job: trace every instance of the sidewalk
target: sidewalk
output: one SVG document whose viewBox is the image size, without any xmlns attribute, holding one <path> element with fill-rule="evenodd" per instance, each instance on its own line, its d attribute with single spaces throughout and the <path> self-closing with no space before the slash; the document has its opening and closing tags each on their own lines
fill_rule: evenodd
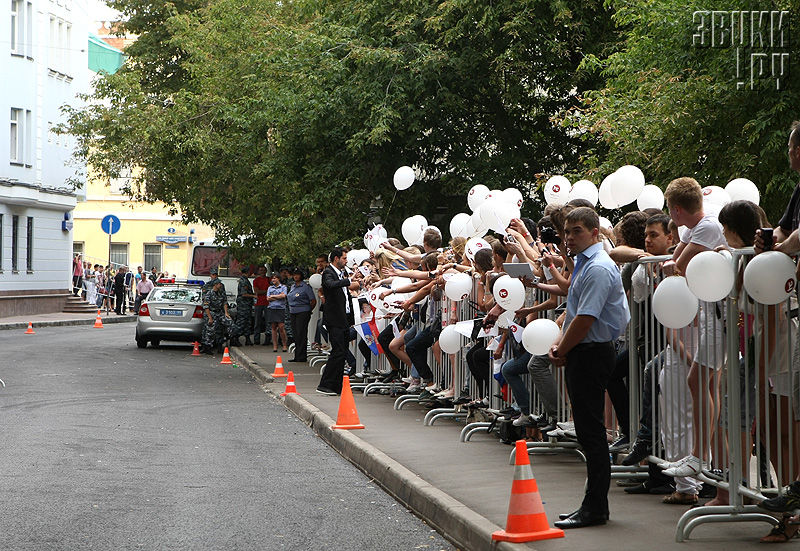
<svg viewBox="0 0 800 551">
<path fill-rule="evenodd" d="M 26 329 L 30 321 L 33 325 L 34 331 L 37 327 L 60 326 L 87 325 L 93 325 L 97 316 L 96 312 L 84 314 L 78 313 L 66 313 L 60 312 L 27 316 L 20 316 L 0 318 L 0 330 Z M 137 318 L 135 315 L 117 315 L 112 311 L 109 315 L 101 310 L 101 317 L 104 324 L 111 323 L 116 323 L 135 322 Z"/>
<path fill-rule="evenodd" d="M 289 396 L 285 404 L 340 453 L 379 483 L 389 492 L 464 550 L 496 549 L 537 550 L 574 549 L 695 549 L 727 551 L 752 547 L 771 528 L 765 523 L 728 523 L 706 524 L 695 529 L 690 540 L 681 544 L 675 542 L 675 526 L 687 507 L 661 504 L 662 496 L 628 495 L 613 479 L 609 497 L 612 518 L 608 525 L 567 531 L 565 538 L 538 542 L 492 546 L 490 539 L 491 532 L 505 527 L 514 467 L 508 463 L 512 447 L 501 443 L 494 434 L 477 433 L 466 444 L 458 441 L 462 423 L 450 420 L 438 421 L 430 427 L 421 424 L 427 410 L 411 403 L 398 412 L 393 407 L 394 399 L 384 395 L 354 393 L 360 421 L 367 429 L 354 431 L 331 431 L 328 426 L 336 419 L 339 399 L 318 394 L 314 391 L 319 381 L 319 371 L 305 364 L 287 363 L 292 354 L 281 353 L 285 371 L 293 370 L 299 396 Z M 585 465 L 573 455 L 540 454 L 531 455 L 532 467 L 551 527 L 559 513 L 570 512 L 579 506 L 584 491 Z M 277 354 L 264 346 L 248 346 L 232 350 L 242 365 L 255 361 L 259 379 L 273 371 Z M 284 379 L 265 383 L 266 390 L 278 396 L 285 388 Z"/>
</svg>

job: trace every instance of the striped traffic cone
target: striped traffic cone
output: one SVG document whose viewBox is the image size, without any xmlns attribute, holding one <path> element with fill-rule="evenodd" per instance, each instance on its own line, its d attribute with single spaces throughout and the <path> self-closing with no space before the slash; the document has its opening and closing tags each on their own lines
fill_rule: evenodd
<svg viewBox="0 0 800 551">
<path fill-rule="evenodd" d="M 35 334 L 35 331 L 34 331 L 32 326 L 32 322 L 29 322 L 28 325 L 26 332 L 23 334 Z"/>
<path fill-rule="evenodd" d="M 549 527 L 536 481 L 531 470 L 526 440 L 517 440 L 516 447 L 515 473 L 511 491 L 506 530 L 495 531 L 492 535 L 492 541 L 506 541 L 516 543 L 564 537 L 563 530 Z"/>
<path fill-rule="evenodd" d="M 98 310 L 95 322 L 93 326 L 93 328 L 103 328 L 103 325 L 101 317 L 101 312 L 102 311 Z"/>
<path fill-rule="evenodd" d="M 293 371 L 289 371 L 285 391 L 279 395 L 281 396 L 285 396 L 289 394 L 299 394 L 296 389 L 294 378 Z"/>
<path fill-rule="evenodd" d="M 200 342 L 196 341 L 193 344 L 193 350 L 191 354 L 191 356 L 200 356 L 202 355 L 199 350 L 199 343 Z"/>
<path fill-rule="evenodd" d="M 275 367 L 274 372 L 270 375 L 274 378 L 278 378 L 287 377 L 287 375 L 284 370 L 280 354 L 277 358 Z"/>
<path fill-rule="evenodd" d="M 225 346 L 223 356 L 221 361 L 220 364 L 231 365 L 233 364 L 229 354 L 229 350 L 227 346 L 226 348 Z"/>
</svg>

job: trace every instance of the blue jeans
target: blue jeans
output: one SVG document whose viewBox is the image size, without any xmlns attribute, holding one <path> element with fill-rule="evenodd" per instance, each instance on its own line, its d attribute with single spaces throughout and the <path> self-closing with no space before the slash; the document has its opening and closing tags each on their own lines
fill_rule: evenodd
<svg viewBox="0 0 800 551">
<path fill-rule="evenodd" d="M 512 390 L 513 397 L 523 414 L 530 414 L 530 401 L 529 390 L 522 379 L 521 375 L 528 373 L 528 363 L 531 357 L 531 353 L 525 352 L 519 356 L 504 363 L 501 368 L 502 375 Z"/>
</svg>

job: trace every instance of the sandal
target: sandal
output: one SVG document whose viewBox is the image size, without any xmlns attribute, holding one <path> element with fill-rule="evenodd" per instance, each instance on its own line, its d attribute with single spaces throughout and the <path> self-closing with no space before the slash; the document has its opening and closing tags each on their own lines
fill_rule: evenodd
<svg viewBox="0 0 800 551">
<path fill-rule="evenodd" d="M 697 494 L 686 493 L 675 491 L 671 495 L 666 496 L 662 499 L 662 503 L 668 504 L 685 505 L 693 505 L 697 503 L 698 499 Z"/>
<path fill-rule="evenodd" d="M 785 543 L 798 536 L 798 532 L 800 532 L 800 527 L 794 527 L 794 530 L 787 525 L 788 515 L 783 517 L 767 536 L 762 537 L 760 540 L 761 543 Z"/>
</svg>

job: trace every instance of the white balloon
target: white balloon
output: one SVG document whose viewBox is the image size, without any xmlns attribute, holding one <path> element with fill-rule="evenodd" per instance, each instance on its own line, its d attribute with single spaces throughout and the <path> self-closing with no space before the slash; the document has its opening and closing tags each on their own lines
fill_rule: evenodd
<svg viewBox="0 0 800 551">
<path fill-rule="evenodd" d="M 482 249 L 491 249 L 491 247 L 488 242 L 487 242 L 481 238 L 473 237 L 466 242 L 465 249 L 465 253 L 468 259 L 472 261 L 476 252 Z"/>
<path fill-rule="evenodd" d="M 502 191 L 502 199 L 507 202 L 513 204 L 517 206 L 517 208 L 521 208 L 524 200 L 522 193 L 518 189 L 514 188 L 508 188 Z"/>
<path fill-rule="evenodd" d="M 490 191 L 488 187 L 482 184 L 477 184 L 470 189 L 467 196 L 468 206 L 474 213 L 485 200 Z"/>
<path fill-rule="evenodd" d="M 464 273 L 451 274 L 453 275 L 445 282 L 445 293 L 447 297 L 454 301 L 460 301 L 468 297 L 472 290 L 472 278 L 468 275 Z"/>
<path fill-rule="evenodd" d="M 402 166 L 396 170 L 393 179 L 393 183 L 397 190 L 404 190 L 409 188 L 415 182 L 415 174 L 413 169 L 408 166 Z"/>
<path fill-rule="evenodd" d="M 357 249 L 349 252 L 347 257 L 349 264 L 352 260 L 352 266 L 359 266 L 365 259 L 369 258 L 370 250 L 366 249 Z"/>
<path fill-rule="evenodd" d="M 394 277 L 391 284 L 391 287 L 393 290 L 398 289 L 411 284 L 412 282 L 411 278 L 401 277 Z"/>
<path fill-rule="evenodd" d="M 420 240 L 421 240 L 424 229 L 427 225 L 427 223 L 423 224 L 422 225 L 415 215 L 406 219 L 401 226 L 401 232 L 404 238 L 409 245 L 413 244 Z"/>
<path fill-rule="evenodd" d="M 498 189 L 494 189 L 489 191 L 489 192 L 486 196 L 486 200 L 501 200 L 503 191 Z"/>
<path fill-rule="evenodd" d="M 565 176 L 557 175 L 548 179 L 544 186 L 544 196 L 547 204 L 566 204 L 569 199 L 569 194 L 571 189 L 571 185 L 569 181 Z"/>
<path fill-rule="evenodd" d="M 616 175 L 612 182 L 611 191 L 616 202 L 620 206 L 624 206 L 633 202 L 640 196 L 645 186 L 645 178 L 643 173 L 638 167 L 631 165 L 625 165 L 616 171 Z"/>
<path fill-rule="evenodd" d="M 478 210 L 482 223 L 491 229 L 496 225 L 496 212 L 504 204 L 499 200 L 491 199 L 487 199 Z"/>
<path fill-rule="evenodd" d="M 589 201 L 594 206 L 597 204 L 599 196 L 598 187 L 592 182 L 586 179 L 577 181 L 573 184 L 569 193 L 568 200 L 571 201 L 574 199 L 583 199 Z"/>
<path fill-rule="evenodd" d="M 494 213 L 494 223 L 490 224 L 490 228 L 500 234 L 505 235 L 505 231 L 512 219 L 521 217 L 520 209 L 515 204 L 501 201 L 495 206 Z"/>
<path fill-rule="evenodd" d="M 448 354 L 453 354 L 458 352 L 461 348 L 461 335 L 456 331 L 454 323 L 453 325 L 448 325 L 443 328 L 439 336 L 439 344 L 442 351 Z"/>
<path fill-rule="evenodd" d="M 318 290 L 322 285 L 322 278 L 321 274 L 315 273 L 310 276 L 308 282 L 311 287 L 315 290 Z"/>
<path fill-rule="evenodd" d="M 514 311 L 506 310 L 497 317 L 496 324 L 500 329 L 507 329 L 513 322 L 514 317 L 515 313 Z"/>
<path fill-rule="evenodd" d="M 722 207 L 731 202 L 731 198 L 726 190 L 718 186 L 709 186 L 702 188 L 704 211 L 706 206 L 716 207 L 717 213 Z"/>
<path fill-rule="evenodd" d="M 614 225 L 611 221 L 604 217 L 600 217 L 599 220 L 601 229 L 602 228 L 606 228 L 610 230 L 613 230 Z"/>
<path fill-rule="evenodd" d="M 384 238 L 388 238 L 388 234 L 386 230 L 383 226 L 382 224 L 377 224 L 372 230 L 372 232 L 380 237 Z"/>
<path fill-rule="evenodd" d="M 678 276 L 669 276 L 659 283 L 653 295 L 652 304 L 653 312 L 660 323 L 669 328 L 676 329 L 688 326 L 696 316 L 699 303 L 698 298 L 690 291 L 685 278 Z"/>
<path fill-rule="evenodd" d="M 701 300 L 711 302 L 719 301 L 727 297 L 734 285 L 735 273 L 729 258 L 713 251 L 703 251 L 694 256 L 687 265 L 686 272 L 686 278 L 689 289 Z"/>
<path fill-rule="evenodd" d="M 524 286 L 520 279 L 514 278 L 507 275 L 503 275 L 495 281 L 493 289 L 493 295 L 497 304 L 506 310 L 514 312 L 523 306 L 525 301 L 525 291 Z"/>
<path fill-rule="evenodd" d="M 618 208 L 621 206 L 616 200 L 612 192 L 612 188 L 616 179 L 616 173 L 612 173 L 604 178 L 599 189 L 599 201 L 602 207 L 610 210 Z"/>
<path fill-rule="evenodd" d="M 774 305 L 784 301 L 791 296 L 796 286 L 795 265 L 789 256 L 777 251 L 769 251 L 755 256 L 747 265 L 744 272 L 744 286 L 748 294 L 757 302 L 768 305 Z"/>
<path fill-rule="evenodd" d="M 488 232 L 489 228 L 488 224 L 484 223 L 481 217 L 481 206 L 471 215 L 470 223 L 473 229 L 472 236 L 470 237 L 482 237 Z"/>
<path fill-rule="evenodd" d="M 746 178 L 736 178 L 727 184 L 724 189 L 729 195 L 732 201 L 741 200 L 746 200 L 758 205 L 760 201 L 760 193 L 758 187 L 750 180 Z"/>
<path fill-rule="evenodd" d="M 526 351 L 533 355 L 538 356 L 547 354 L 552 346 L 558 338 L 560 334 L 560 329 L 554 321 L 544 318 L 532 320 L 525 328 L 522 335 L 522 344 Z"/>
<path fill-rule="evenodd" d="M 449 227 L 451 238 L 460 237 L 467 237 L 464 232 L 464 230 L 468 229 L 471 215 L 466 213 L 458 213 L 452 218 Z"/>
<path fill-rule="evenodd" d="M 375 288 L 368 293 L 367 298 L 370 304 L 374 307 L 379 310 L 383 310 L 384 305 L 383 304 L 384 300 L 380 298 L 380 294 L 387 289 L 380 287 Z"/>
<path fill-rule="evenodd" d="M 662 190 L 656 185 L 651 184 L 645 186 L 637 200 L 637 206 L 640 211 L 644 211 L 645 209 L 652 208 L 662 210 L 664 206 L 664 195 Z"/>
</svg>

